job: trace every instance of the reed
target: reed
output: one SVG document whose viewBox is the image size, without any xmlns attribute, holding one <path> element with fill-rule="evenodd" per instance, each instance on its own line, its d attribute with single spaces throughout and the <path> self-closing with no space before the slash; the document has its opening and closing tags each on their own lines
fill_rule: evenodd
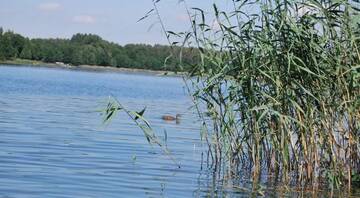
<svg viewBox="0 0 360 198">
<path fill-rule="evenodd" d="M 320 184 L 327 184 L 332 188 L 347 186 L 351 188 L 352 176 L 360 173 L 360 41 L 359 10 L 348 1 L 288 0 L 232 0 L 234 11 L 221 11 L 214 3 L 212 14 L 207 13 L 199 8 L 187 8 L 192 26 L 191 31 L 180 33 L 168 32 L 168 36 L 184 36 L 183 46 L 198 46 L 194 51 L 200 58 L 186 80 L 198 106 L 199 114 L 202 118 L 201 106 L 205 106 L 211 118 L 211 122 L 203 121 L 202 133 L 208 144 L 214 170 L 227 175 L 238 175 L 243 170 L 251 171 L 254 183 L 259 181 L 261 175 L 268 175 L 278 181 L 317 188 Z M 256 11 L 248 13 L 249 8 Z"/>
<path fill-rule="evenodd" d="M 169 157 L 178 168 L 182 168 L 179 163 L 173 156 L 167 146 L 167 133 L 168 132 L 164 131 L 164 138 L 159 138 L 149 122 L 144 116 L 145 110 L 146 112 L 146 107 L 139 111 L 134 111 L 127 108 L 122 104 L 113 96 L 108 98 L 107 106 L 103 110 L 99 110 L 99 111 L 103 117 L 103 124 L 107 124 L 111 122 L 111 121 L 119 112 L 123 112 L 129 119 L 133 121 L 135 125 L 141 129 L 145 138 L 150 145 L 155 145 L 159 147 L 165 155 Z"/>
<path fill-rule="evenodd" d="M 197 60 L 185 81 L 193 97 L 196 109 L 202 121 L 201 135 L 208 145 L 209 151 L 208 163 L 212 164 L 215 173 L 224 177 L 233 177 L 248 171 L 255 184 L 264 179 L 307 187 L 315 188 L 326 183 L 333 189 L 347 186 L 350 190 L 352 182 L 359 176 L 360 170 L 360 17 L 360 10 L 349 1 L 341 0 L 333 1 L 323 0 L 228 0 L 233 3 L 233 11 L 222 11 L 214 4 L 212 13 L 207 13 L 199 8 L 188 8 L 183 0 L 191 21 L 191 31 L 176 33 L 164 29 L 170 42 L 172 36 L 183 37 L 182 47 L 191 47 Z M 157 6 L 158 0 L 154 4 L 154 9 L 147 14 L 144 19 L 152 12 L 162 21 Z M 210 116 L 210 123 L 204 115 L 203 110 L 207 111 L 206 115 Z M 182 58 L 180 49 L 178 57 Z"/>
</svg>

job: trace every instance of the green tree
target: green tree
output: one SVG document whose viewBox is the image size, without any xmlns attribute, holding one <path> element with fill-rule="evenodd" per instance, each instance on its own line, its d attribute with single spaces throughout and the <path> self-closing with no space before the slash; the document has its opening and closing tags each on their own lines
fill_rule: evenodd
<svg viewBox="0 0 360 198">
<path fill-rule="evenodd" d="M 80 65 L 84 64 L 89 65 L 97 65 L 118 67 L 139 68 L 161 70 L 174 70 L 178 62 L 176 56 L 168 60 L 167 67 L 163 67 L 165 59 L 169 56 L 171 49 L 169 46 L 158 45 L 130 44 L 123 46 L 103 40 L 100 36 L 92 34 L 80 34 L 80 33 L 73 35 L 71 39 L 31 39 L 25 38 L 19 34 L 8 31 L 4 33 L 1 33 L 2 29 L 0 29 L 0 59 L 8 59 L 20 57 L 20 58 L 27 59 L 38 60 L 48 62 L 57 62 L 57 61 L 76 65 Z M 182 61 L 187 63 L 192 61 L 193 53 L 188 53 L 184 53 Z"/>
<path fill-rule="evenodd" d="M 24 47 L 21 52 L 19 57 L 23 59 L 30 59 L 34 58 L 32 56 L 32 47 L 30 41 L 27 41 L 24 46 Z"/>
<path fill-rule="evenodd" d="M 13 33 L 11 32 L 5 32 L 2 36 L 0 42 L 0 53 L 2 58 L 5 59 L 9 59 L 14 58 L 16 57 L 18 52 L 16 47 L 19 47 L 15 45 L 14 46 L 15 42 L 13 42 Z"/>
</svg>

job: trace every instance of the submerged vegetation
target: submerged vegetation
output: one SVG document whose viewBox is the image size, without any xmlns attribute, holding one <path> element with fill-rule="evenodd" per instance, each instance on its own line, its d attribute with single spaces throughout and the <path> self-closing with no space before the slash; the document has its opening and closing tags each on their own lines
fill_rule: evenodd
<svg viewBox="0 0 360 198">
<path fill-rule="evenodd" d="M 79 65 L 94 65 L 131 68 L 156 70 L 179 71 L 178 64 L 179 66 L 178 58 L 169 56 L 172 50 L 170 46 L 160 45 L 130 44 L 123 46 L 103 40 L 101 37 L 91 34 L 74 34 L 71 39 L 30 39 L 10 31 L 4 31 L 0 27 L 0 61 L 11 61 L 15 59 L 21 59 L 46 62 L 49 63 L 61 62 L 66 64 Z M 183 55 L 185 63 L 190 63 L 195 62 L 196 57 L 193 56 L 189 47 Z M 168 60 L 164 66 L 164 59 Z M 180 50 L 180 47 L 174 50 Z"/>
<path fill-rule="evenodd" d="M 215 173 L 222 178 L 234 178 L 245 172 L 251 173 L 251 179 L 255 184 L 264 180 L 303 187 L 311 187 L 315 189 L 327 185 L 333 188 L 347 187 L 351 190 L 351 185 L 357 183 L 360 170 L 360 27 L 359 23 L 360 11 L 352 2 L 341 0 L 337 1 L 315 0 L 292 1 L 284 0 L 267 1 L 249 0 L 242 1 L 232 0 L 233 10 L 222 11 L 214 4 L 212 13 L 206 12 L 199 8 L 188 8 L 185 1 L 181 1 L 186 7 L 191 24 L 191 31 L 178 33 L 167 31 L 167 37 L 184 37 L 183 46 L 196 47 L 196 56 L 201 57 L 185 81 L 194 99 L 196 109 L 202 121 L 201 137 L 208 144 L 209 162 Z M 157 8 L 158 1 L 154 1 L 154 11 L 160 17 Z M 203 109 L 210 117 L 210 121 L 204 116 Z M 180 62 L 186 67 L 186 62 Z"/>
</svg>

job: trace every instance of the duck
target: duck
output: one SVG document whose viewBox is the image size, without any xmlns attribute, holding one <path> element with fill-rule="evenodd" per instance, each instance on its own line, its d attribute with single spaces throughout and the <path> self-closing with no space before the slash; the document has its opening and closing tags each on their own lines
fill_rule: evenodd
<svg viewBox="0 0 360 198">
<path fill-rule="evenodd" d="M 179 123 L 181 115 L 180 114 L 176 114 L 175 117 L 171 115 L 163 115 L 162 118 L 163 120 L 168 121 L 176 121 L 176 123 Z"/>
</svg>

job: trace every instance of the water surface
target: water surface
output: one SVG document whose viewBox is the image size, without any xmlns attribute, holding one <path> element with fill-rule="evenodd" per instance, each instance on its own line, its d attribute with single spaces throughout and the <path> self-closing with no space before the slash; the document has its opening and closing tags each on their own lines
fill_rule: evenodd
<svg viewBox="0 0 360 198">
<path fill-rule="evenodd" d="M 173 77 L 162 77 L 151 75 L 80 71 L 46 68 L 0 66 L 0 197 L 216 197 L 247 197 L 251 194 L 242 188 L 234 188 L 233 183 L 228 189 L 224 183 L 221 192 L 215 186 L 220 181 L 214 181 L 211 169 L 206 168 L 202 162 L 202 153 L 206 148 L 199 139 L 199 124 L 196 117 L 190 108 L 192 104 L 184 88 L 181 78 Z M 115 96 L 124 105 L 133 110 L 139 110 L 147 106 L 146 116 L 161 137 L 165 129 L 168 137 L 168 146 L 176 160 L 182 165 L 180 169 L 155 146 L 149 146 L 141 132 L 124 114 L 119 114 L 108 127 L 103 125 L 98 110 L 104 108 L 109 95 Z M 161 120 L 162 114 L 182 114 L 180 125 Z M 268 196 L 276 194 L 266 192 Z M 297 194 L 285 194 L 290 197 Z M 247 183 L 237 185 L 248 186 Z"/>
<path fill-rule="evenodd" d="M 161 77 L 135 74 L 105 73 L 42 68 L 20 67 L 10 67 L 0 66 L 0 132 L 1 136 L 0 145 L 0 195 L 14 197 L 40 197 L 54 196 L 65 197 L 112 197 L 121 195 L 141 197 L 158 196 L 167 192 L 177 196 L 191 196 L 195 186 L 197 173 L 199 169 L 198 128 L 188 108 L 190 104 L 182 85 L 181 79 L 172 77 Z M 177 160 L 181 163 L 182 167 L 178 169 L 158 148 L 149 146 L 141 132 L 124 114 L 120 114 L 111 124 L 105 127 L 97 110 L 105 107 L 107 98 L 111 95 L 116 96 L 123 104 L 131 109 L 140 109 L 147 105 L 146 116 L 160 134 L 166 129 L 169 139 L 168 144 Z M 183 118 L 180 124 L 165 122 L 160 119 L 162 114 L 183 114 Z"/>
</svg>

